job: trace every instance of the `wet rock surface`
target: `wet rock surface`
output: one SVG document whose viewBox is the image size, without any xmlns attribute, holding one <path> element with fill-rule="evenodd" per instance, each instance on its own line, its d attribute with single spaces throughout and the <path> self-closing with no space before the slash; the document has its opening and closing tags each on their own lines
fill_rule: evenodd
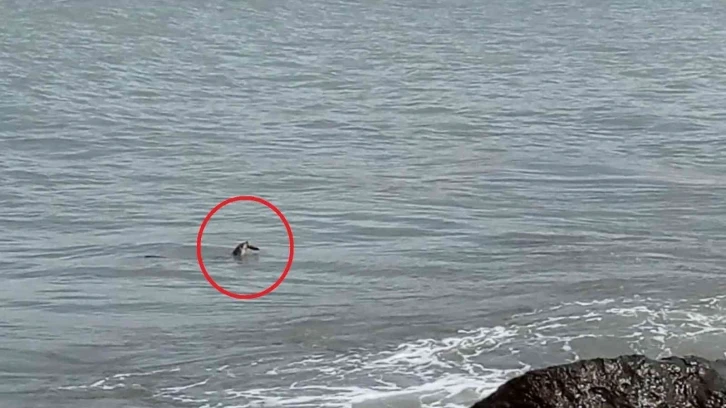
<svg viewBox="0 0 726 408">
<path fill-rule="evenodd" d="M 475 404 L 471 408 L 622 408 L 726 408 L 726 360 L 711 361 L 693 356 L 677 357 L 655 360 L 639 355 L 629 355 L 610 359 L 597 358 L 568 364 L 530 371 L 503 384 L 497 391 Z"/>
</svg>

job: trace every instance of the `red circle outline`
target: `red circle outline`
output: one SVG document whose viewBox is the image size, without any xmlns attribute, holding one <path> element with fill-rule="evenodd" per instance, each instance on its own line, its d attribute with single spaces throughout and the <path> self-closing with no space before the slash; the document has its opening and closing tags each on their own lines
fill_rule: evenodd
<svg viewBox="0 0 726 408">
<path fill-rule="evenodd" d="M 206 216 L 202 222 L 198 231 L 196 247 L 197 258 L 201 271 L 208 282 L 218 291 L 223 294 L 236 299 L 245 300 L 250 300 L 264 296 L 272 292 L 283 282 L 292 266 L 294 255 L 294 236 L 290 224 L 282 212 L 274 205 L 266 200 L 256 196 L 235 196 L 227 199 L 216 205 Z M 229 291 L 217 284 L 208 272 L 204 264 L 202 254 L 202 237 L 208 223 L 213 215 L 219 210 L 227 205 L 239 201 L 253 201 L 264 205 L 271 209 L 282 221 L 287 231 L 289 242 L 289 252 L 287 264 L 276 282 L 264 290 L 253 294 L 240 294 Z"/>
</svg>

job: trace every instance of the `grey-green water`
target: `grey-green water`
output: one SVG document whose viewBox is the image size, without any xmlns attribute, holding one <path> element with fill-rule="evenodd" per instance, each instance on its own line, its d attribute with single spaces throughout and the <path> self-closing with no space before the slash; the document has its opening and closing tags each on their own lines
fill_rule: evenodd
<svg viewBox="0 0 726 408">
<path fill-rule="evenodd" d="M 656 356 L 691 353 L 723 358 L 726 330 L 724 267 L 726 263 L 726 3 L 718 1 L 388 1 L 31 1 L 0 1 L 0 407 L 465 407 L 524 369 L 589 357 L 635 352 Z M 283 210 L 296 236 L 295 262 L 285 282 L 272 294 L 251 302 L 234 301 L 211 288 L 197 266 L 195 243 L 199 224 L 216 203 L 236 195 L 258 195 Z M 217 282 L 236 293 L 261 291 L 278 277 L 287 258 L 287 238 L 278 217 L 259 203 L 234 203 L 215 214 L 204 235 L 204 261 Z M 228 257 L 233 245 L 247 238 L 264 249 L 260 257 L 240 264 Z"/>
</svg>

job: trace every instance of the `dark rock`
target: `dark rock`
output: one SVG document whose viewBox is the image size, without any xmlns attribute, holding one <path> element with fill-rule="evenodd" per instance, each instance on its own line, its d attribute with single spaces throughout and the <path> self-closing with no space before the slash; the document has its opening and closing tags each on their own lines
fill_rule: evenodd
<svg viewBox="0 0 726 408">
<path fill-rule="evenodd" d="M 630 355 L 611 359 L 593 359 L 531 371 L 508 381 L 492 394 L 475 404 L 472 408 L 661 408 L 726 408 L 726 360 L 709 361 L 698 357 L 672 357 L 657 361 L 640 355 Z"/>
</svg>

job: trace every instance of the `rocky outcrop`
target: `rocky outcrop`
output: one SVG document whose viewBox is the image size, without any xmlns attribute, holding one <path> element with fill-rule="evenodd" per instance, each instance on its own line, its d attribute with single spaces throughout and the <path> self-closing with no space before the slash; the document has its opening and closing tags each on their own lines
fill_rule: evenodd
<svg viewBox="0 0 726 408">
<path fill-rule="evenodd" d="M 475 404 L 472 408 L 661 408 L 726 408 L 726 360 L 709 361 L 698 357 L 672 357 L 657 361 L 640 355 L 630 355 L 611 359 L 593 359 L 531 371 L 508 381 L 492 394 Z"/>
</svg>

